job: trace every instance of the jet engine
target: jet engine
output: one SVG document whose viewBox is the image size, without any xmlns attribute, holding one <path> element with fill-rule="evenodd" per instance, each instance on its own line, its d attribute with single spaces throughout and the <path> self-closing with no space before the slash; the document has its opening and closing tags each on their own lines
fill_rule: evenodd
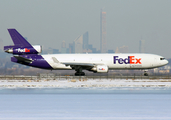
<svg viewBox="0 0 171 120">
<path fill-rule="evenodd" d="M 108 72 L 108 66 L 104 65 L 98 65 L 94 67 L 91 69 L 91 71 L 100 73 L 104 73 Z"/>
<path fill-rule="evenodd" d="M 31 54 L 37 54 L 42 52 L 42 46 L 38 45 L 32 45 L 34 46 L 30 48 L 26 47 L 11 46 L 4 46 L 4 51 L 8 53 L 20 55 Z"/>
</svg>

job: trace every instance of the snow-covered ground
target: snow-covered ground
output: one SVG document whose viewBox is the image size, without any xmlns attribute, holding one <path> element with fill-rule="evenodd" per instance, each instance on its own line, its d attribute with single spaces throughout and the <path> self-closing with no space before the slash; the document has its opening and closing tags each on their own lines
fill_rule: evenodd
<svg viewBox="0 0 171 120">
<path fill-rule="evenodd" d="M 120 87 L 171 87 L 171 79 L 157 79 L 153 80 L 149 79 L 137 79 L 135 80 L 131 79 L 125 80 L 127 79 L 114 79 L 116 80 L 108 79 L 71 79 L 65 80 L 67 79 L 53 80 L 49 80 L 43 79 L 45 80 L 0 80 L 0 88 L 40 88 L 44 87 L 46 88 L 50 87 L 51 88 L 81 88 L 86 87 L 84 88 L 93 87 L 103 88 Z"/>
</svg>

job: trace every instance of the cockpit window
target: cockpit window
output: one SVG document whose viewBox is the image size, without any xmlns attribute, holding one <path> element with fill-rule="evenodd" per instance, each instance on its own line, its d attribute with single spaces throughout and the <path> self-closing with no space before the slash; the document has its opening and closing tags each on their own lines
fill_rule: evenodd
<svg viewBox="0 0 171 120">
<path fill-rule="evenodd" d="M 165 58 L 160 58 L 160 60 L 165 60 Z"/>
</svg>

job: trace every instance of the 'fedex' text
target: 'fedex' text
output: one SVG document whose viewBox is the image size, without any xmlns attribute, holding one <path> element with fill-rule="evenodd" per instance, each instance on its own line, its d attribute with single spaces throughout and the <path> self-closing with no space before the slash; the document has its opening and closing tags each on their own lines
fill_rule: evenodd
<svg viewBox="0 0 171 120">
<path fill-rule="evenodd" d="M 141 62 L 141 58 L 135 58 L 135 56 L 128 56 L 128 58 L 119 58 L 119 56 L 114 56 L 114 64 L 118 63 L 121 64 L 143 64 Z"/>
<path fill-rule="evenodd" d="M 18 52 L 30 52 L 30 49 L 24 48 L 25 49 L 18 48 L 18 50 L 17 48 Z"/>
</svg>

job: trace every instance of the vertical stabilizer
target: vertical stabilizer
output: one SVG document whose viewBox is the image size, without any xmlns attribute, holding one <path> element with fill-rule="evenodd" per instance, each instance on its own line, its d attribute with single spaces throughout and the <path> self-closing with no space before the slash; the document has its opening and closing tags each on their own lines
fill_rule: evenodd
<svg viewBox="0 0 171 120">
<path fill-rule="evenodd" d="M 36 54 L 41 53 L 42 49 L 43 48 L 39 45 L 36 45 L 32 46 L 19 32 L 15 29 L 8 29 L 10 35 L 14 44 L 15 45 L 8 46 L 4 46 L 4 50 L 5 52 L 14 54 L 19 55 L 34 54 Z"/>
<path fill-rule="evenodd" d="M 14 46 L 25 47 L 32 47 L 32 45 L 28 42 L 27 41 L 20 33 L 17 33 L 19 32 L 15 29 L 8 29 L 10 35 L 13 41 L 14 45 Z"/>
</svg>

